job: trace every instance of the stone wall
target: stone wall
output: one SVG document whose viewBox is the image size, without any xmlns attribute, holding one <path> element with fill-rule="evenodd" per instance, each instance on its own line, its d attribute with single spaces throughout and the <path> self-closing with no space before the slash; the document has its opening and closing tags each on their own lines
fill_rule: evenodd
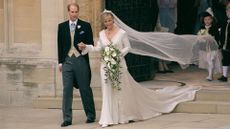
<svg viewBox="0 0 230 129">
<path fill-rule="evenodd" d="M 4 19 L 3 6 L 4 8 L 3 0 L 0 0 L 0 18 L 1 16 L 0 23 L 0 44 L 3 43 L 4 39 Z"/>
<path fill-rule="evenodd" d="M 56 40 L 57 30 L 57 25 L 68 18 L 66 14 L 67 13 L 66 6 L 69 2 L 77 1 L 80 6 L 80 18 L 91 23 L 94 34 L 95 41 L 97 40 L 98 32 L 101 30 L 100 13 L 103 9 L 103 0 L 22 0 L 0 0 L 0 77 L 0 105 L 27 106 L 31 106 L 33 99 L 42 96 L 56 97 L 62 95 L 62 85 L 61 74 L 57 68 L 57 44 Z M 93 72 L 92 87 L 100 87 L 99 68 L 99 57 L 98 53 L 91 53 L 90 55 L 92 74 Z"/>
<path fill-rule="evenodd" d="M 1 81 L 0 88 L 1 86 L 0 95 L 0 104 L 3 105 L 25 106 L 27 106 L 31 105 L 31 103 L 32 99 L 37 97 L 40 96 L 53 96 L 55 95 L 56 73 L 55 68 L 56 66 L 54 62 L 46 61 L 42 61 L 39 59 L 24 59 L 16 60 L 12 58 L 9 58 L 5 60 L 1 59 L 0 66 L 0 83 Z"/>
</svg>

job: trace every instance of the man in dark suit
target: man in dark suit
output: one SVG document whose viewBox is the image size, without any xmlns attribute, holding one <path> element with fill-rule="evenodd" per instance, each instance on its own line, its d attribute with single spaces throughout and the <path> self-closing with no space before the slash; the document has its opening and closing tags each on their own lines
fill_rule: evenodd
<svg viewBox="0 0 230 129">
<path fill-rule="evenodd" d="M 215 19 L 217 23 L 217 26 L 218 28 L 222 26 L 222 24 L 224 24 L 227 20 L 228 19 L 225 12 L 226 11 L 225 8 L 226 5 L 229 0 L 212 0 L 212 6 L 211 6 Z"/>
<path fill-rule="evenodd" d="M 63 118 L 64 122 L 60 126 L 64 127 L 72 124 L 72 111 L 73 89 L 74 85 L 76 84 L 80 91 L 82 101 L 85 113 L 87 117 L 86 123 L 91 123 L 95 121 L 95 109 L 92 90 L 90 86 L 91 76 L 91 72 L 89 63 L 89 59 L 88 55 L 81 55 L 81 51 L 78 47 L 78 43 L 93 44 L 93 39 L 92 30 L 90 24 L 82 20 L 78 19 L 79 9 L 79 5 L 75 3 L 68 4 L 68 10 L 69 20 L 59 24 L 58 29 L 58 55 L 59 69 L 62 73 L 63 81 L 63 100 L 62 104 Z"/>
<path fill-rule="evenodd" d="M 221 77 L 217 79 L 220 81 L 224 82 L 228 82 L 228 71 L 230 64 L 230 2 L 228 2 L 226 6 L 226 14 L 228 18 L 228 20 L 223 23 L 221 27 L 220 38 L 220 47 L 222 51 L 222 63 L 223 67 L 222 68 L 223 72 Z"/>
</svg>

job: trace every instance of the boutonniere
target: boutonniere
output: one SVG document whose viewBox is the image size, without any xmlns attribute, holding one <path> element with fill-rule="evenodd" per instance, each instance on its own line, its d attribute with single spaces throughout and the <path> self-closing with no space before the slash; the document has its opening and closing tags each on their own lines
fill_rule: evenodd
<svg viewBox="0 0 230 129">
<path fill-rule="evenodd" d="M 81 27 L 81 25 L 77 25 L 77 28 L 80 29 Z"/>
</svg>

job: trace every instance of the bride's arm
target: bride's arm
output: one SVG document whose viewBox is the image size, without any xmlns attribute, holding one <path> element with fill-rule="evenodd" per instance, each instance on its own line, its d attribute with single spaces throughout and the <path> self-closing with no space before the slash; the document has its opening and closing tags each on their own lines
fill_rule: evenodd
<svg viewBox="0 0 230 129">
<path fill-rule="evenodd" d="M 123 48 L 121 50 L 121 55 L 124 56 L 128 53 L 131 47 L 130 44 L 127 33 L 125 31 L 125 33 L 122 39 L 122 44 Z"/>
<path fill-rule="evenodd" d="M 86 45 L 86 48 L 83 50 L 82 50 L 81 54 L 84 55 L 90 52 L 94 52 L 102 50 L 101 49 L 101 44 L 99 40 L 96 45 L 97 46 L 90 45 Z"/>
</svg>

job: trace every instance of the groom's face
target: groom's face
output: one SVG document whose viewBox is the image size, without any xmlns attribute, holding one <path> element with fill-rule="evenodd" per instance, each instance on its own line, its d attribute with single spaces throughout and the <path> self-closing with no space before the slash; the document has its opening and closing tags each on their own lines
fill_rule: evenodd
<svg viewBox="0 0 230 129">
<path fill-rule="evenodd" d="M 69 7 L 69 12 L 68 10 L 69 17 L 71 21 L 76 21 L 74 20 L 78 19 L 79 11 L 78 7 L 77 7 L 73 5 Z"/>
</svg>

